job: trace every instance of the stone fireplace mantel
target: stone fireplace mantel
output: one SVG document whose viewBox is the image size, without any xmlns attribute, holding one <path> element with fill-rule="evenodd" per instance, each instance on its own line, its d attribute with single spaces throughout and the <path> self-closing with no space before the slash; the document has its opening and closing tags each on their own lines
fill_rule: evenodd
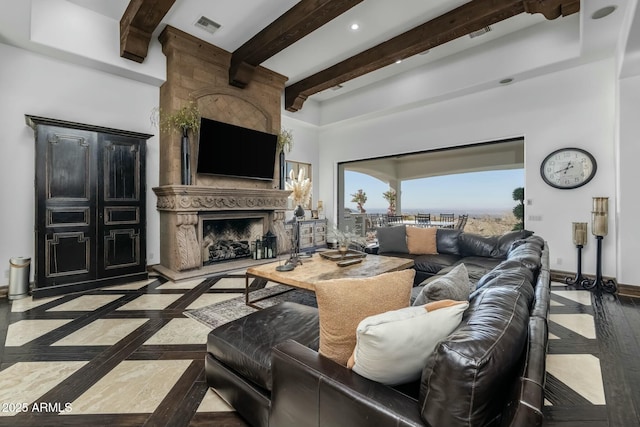
<svg viewBox="0 0 640 427">
<path fill-rule="evenodd" d="M 180 185 L 168 185 L 152 188 L 158 198 L 157 203 L 157 210 L 162 211 L 183 212 L 233 210 L 287 210 L 287 201 L 290 191 L 274 189 L 217 188 L 202 186 Z"/>
<path fill-rule="evenodd" d="M 203 270 L 201 221 L 202 215 L 237 213 L 238 217 L 254 215 L 259 212 L 266 216 L 266 230 L 271 230 L 278 238 L 279 253 L 286 249 L 287 236 L 284 225 L 285 212 L 290 191 L 273 189 L 237 188 L 220 188 L 205 186 L 183 185 L 167 185 L 153 188 L 157 198 L 157 209 L 160 214 L 160 242 L 161 248 L 160 265 L 155 267 L 158 272 L 172 280 L 177 280 L 213 272 Z"/>
</svg>

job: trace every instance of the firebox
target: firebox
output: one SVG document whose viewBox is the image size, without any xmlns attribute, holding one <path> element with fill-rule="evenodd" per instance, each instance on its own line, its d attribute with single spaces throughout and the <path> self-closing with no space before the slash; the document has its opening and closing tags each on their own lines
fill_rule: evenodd
<svg viewBox="0 0 640 427">
<path fill-rule="evenodd" d="M 202 257 L 204 266 L 220 262 L 252 257 L 252 250 L 251 243 L 257 239 L 262 237 L 267 229 L 266 224 L 267 215 L 259 214 L 235 214 L 231 215 L 202 215 L 200 220 L 202 233 Z"/>
</svg>

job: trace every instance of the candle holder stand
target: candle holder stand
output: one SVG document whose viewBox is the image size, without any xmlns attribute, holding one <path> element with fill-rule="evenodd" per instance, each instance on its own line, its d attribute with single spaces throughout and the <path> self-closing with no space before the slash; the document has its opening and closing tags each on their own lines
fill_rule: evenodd
<svg viewBox="0 0 640 427">
<path fill-rule="evenodd" d="M 580 285 L 586 278 L 582 274 L 582 253 L 583 245 L 576 245 L 577 251 L 577 272 L 575 278 L 566 278 L 564 283 L 571 285 Z"/>
<path fill-rule="evenodd" d="M 596 278 L 593 280 L 585 278 L 581 282 L 582 287 L 587 290 L 591 290 L 600 289 L 606 292 L 613 293 L 616 291 L 616 286 L 613 280 L 609 279 L 605 281 L 602 276 L 602 244 L 603 236 L 596 235 L 597 243 L 597 263 Z"/>
</svg>

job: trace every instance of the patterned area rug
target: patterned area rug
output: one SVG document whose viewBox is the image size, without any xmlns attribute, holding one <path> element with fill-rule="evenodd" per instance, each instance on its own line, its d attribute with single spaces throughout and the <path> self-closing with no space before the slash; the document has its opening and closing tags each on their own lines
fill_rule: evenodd
<svg viewBox="0 0 640 427">
<path fill-rule="evenodd" d="M 245 304 L 245 296 L 244 295 L 201 308 L 184 311 L 184 315 L 200 322 L 212 329 L 229 322 L 257 311 L 257 309 Z M 285 301 L 290 301 L 312 306 L 317 306 L 315 296 L 312 292 L 297 289 L 284 285 L 277 285 L 266 288 L 250 292 L 250 297 L 251 301 L 261 299 L 254 304 L 261 308 L 266 308 Z"/>
</svg>

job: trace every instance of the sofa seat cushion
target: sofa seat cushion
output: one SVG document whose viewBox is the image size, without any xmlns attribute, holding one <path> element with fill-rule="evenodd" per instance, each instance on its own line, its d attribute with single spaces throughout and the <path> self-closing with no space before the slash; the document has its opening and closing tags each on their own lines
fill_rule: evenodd
<svg viewBox="0 0 640 427">
<path fill-rule="evenodd" d="M 419 271 L 431 274 L 436 274 L 446 267 L 452 266 L 460 260 L 460 257 L 456 255 L 444 254 L 432 254 L 430 255 L 418 255 L 414 256 L 414 268 Z"/>
<path fill-rule="evenodd" d="M 499 417 L 518 374 L 518 366 L 528 338 L 529 309 L 528 302 L 522 293 L 508 286 L 485 288 L 473 298 L 460 326 L 439 344 L 428 359 L 422 374 L 419 403 L 423 420 L 430 426 L 462 426 L 489 425 Z"/>
<path fill-rule="evenodd" d="M 459 260 L 456 265 L 464 263 L 469 273 L 470 278 L 475 284 L 486 274 L 499 265 L 502 261 L 501 259 L 470 256 L 468 256 Z"/>
<path fill-rule="evenodd" d="M 316 308 L 290 302 L 284 302 L 274 306 L 261 310 L 218 327 L 209 333 L 207 343 L 207 352 L 234 371 L 259 386 L 270 391 L 272 386 L 271 365 L 271 351 L 272 347 L 287 340 L 292 339 L 314 350 L 318 350 L 319 342 L 319 316 Z"/>
</svg>

